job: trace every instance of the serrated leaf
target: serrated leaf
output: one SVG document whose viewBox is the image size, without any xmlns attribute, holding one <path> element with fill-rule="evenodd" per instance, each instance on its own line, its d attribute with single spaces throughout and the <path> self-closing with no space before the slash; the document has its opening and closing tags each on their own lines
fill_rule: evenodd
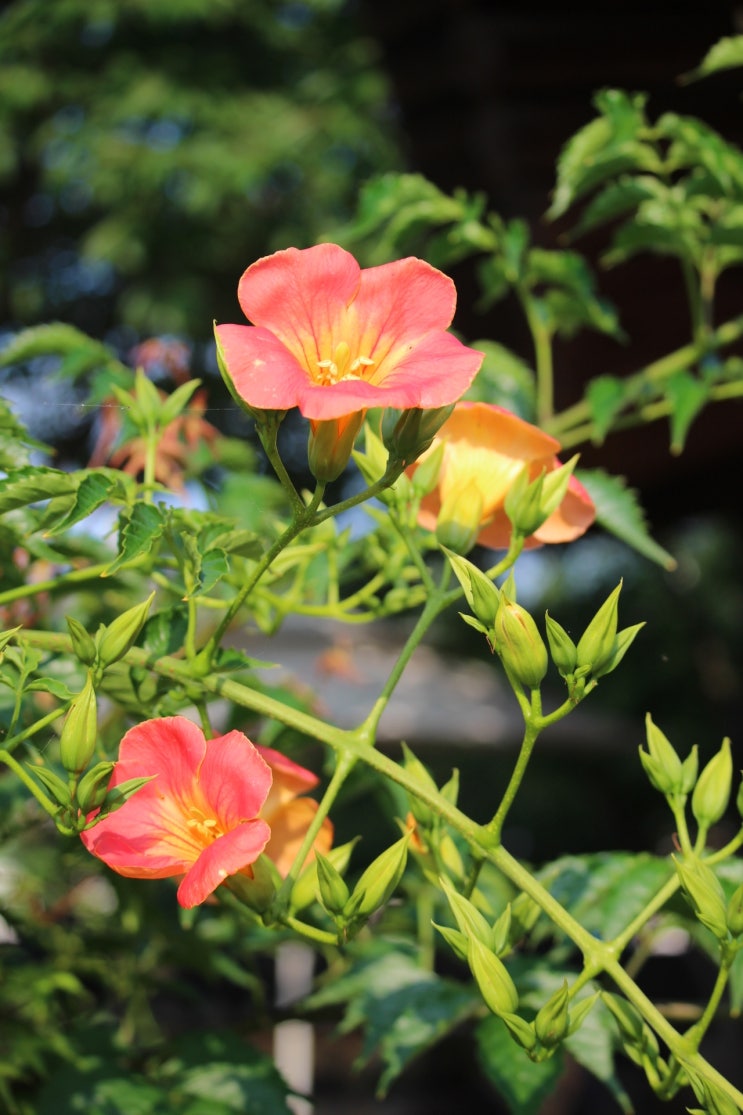
<svg viewBox="0 0 743 1115">
<path fill-rule="evenodd" d="M 671 407 L 671 450 L 675 455 L 682 452 L 688 431 L 693 421 L 703 408 L 709 397 L 709 390 L 707 385 L 684 369 L 666 380 L 664 394 Z"/>
<path fill-rule="evenodd" d="M 613 534 L 645 557 L 671 571 L 676 567 L 676 560 L 651 537 L 648 531 L 643 512 L 636 493 L 628 487 L 624 478 L 610 475 L 602 470 L 581 470 L 576 474 L 586 488 L 596 507 L 596 521 L 606 530 Z"/>
<path fill-rule="evenodd" d="M 599 191 L 586 206 L 571 236 L 583 234 L 634 210 L 644 201 L 651 197 L 656 196 L 659 185 L 656 179 L 646 175 L 622 175 L 618 181 L 611 182 Z"/>
<path fill-rule="evenodd" d="M 553 1093 L 557 1081 L 563 1070 L 564 1062 L 560 1050 L 552 1058 L 538 1063 L 532 1062 L 524 1051 L 517 1046 L 500 1018 L 490 1017 L 481 1022 L 475 1030 L 478 1058 L 485 1074 L 514 1115 L 537 1115 L 545 1099 Z"/>
<path fill-rule="evenodd" d="M 81 351 L 88 354 L 88 361 L 83 370 L 87 370 L 94 364 L 114 362 L 118 363 L 112 351 L 106 346 L 69 324 L 60 322 L 54 322 L 28 328 L 16 334 L 0 353 L 0 366 L 8 366 L 46 355 L 61 355 Z"/>
<path fill-rule="evenodd" d="M 7 476 L 0 480 L 0 513 L 62 495 L 74 493 L 79 483 L 78 474 L 44 467 L 27 467 L 10 471 Z"/>
<path fill-rule="evenodd" d="M 191 595 L 195 596 L 207 593 L 229 570 L 229 562 L 226 554 L 222 549 L 214 548 L 201 555 L 198 585 L 192 591 Z"/>
<path fill-rule="evenodd" d="M 602 939 L 611 939 L 621 932 L 632 919 L 657 892 L 673 873 L 666 858 L 642 854 L 636 855 L 620 852 L 609 852 L 580 856 L 565 856 L 541 869 L 539 878 L 561 904 L 570 909 L 571 913 L 590 932 Z"/>
<path fill-rule="evenodd" d="M 141 642 L 144 649 L 158 657 L 163 657 L 173 654 L 183 646 L 188 624 L 186 610 L 181 606 L 174 607 L 156 612 L 147 619 L 143 629 Z"/>
<path fill-rule="evenodd" d="M 595 440 L 601 443 L 611 428 L 614 420 L 625 404 L 626 398 L 626 389 L 622 380 L 614 376 L 604 375 L 596 377 L 590 381 L 586 390 L 586 398 L 595 427 Z"/>
<path fill-rule="evenodd" d="M 310 1009 L 342 1004 L 346 1012 L 339 1028 L 345 1033 L 363 1026 L 362 1049 L 357 1061 L 359 1067 L 367 1063 L 375 1053 L 379 1053 L 385 1066 L 377 1094 L 382 1097 L 392 1082 L 413 1058 L 435 1043 L 481 1005 L 481 999 L 472 988 L 446 980 L 420 968 L 412 953 L 403 951 L 403 945 L 378 939 L 355 958 L 350 969 L 311 996 L 304 1004 Z"/>
<path fill-rule="evenodd" d="M 121 514 L 118 546 L 119 554 L 107 569 L 103 575 L 110 576 L 124 565 L 150 550 L 162 533 L 164 528 L 163 513 L 155 506 L 151 504 L 137 503 L 132 510 Z"/>
<path fill-rule="evenodd" d="M 115 497 L 120 498 L 124 495 L 127 477 L 116 469 L 99 469 L 77 474 L 83 476 L 73 496 L 72 502 L 68 503 L 63 514 L 53 519 L 49 514 L 41 525 L 47 534 L 53 535 L 66 529 L 85 519 L 99 507 Z"/>
</svg>

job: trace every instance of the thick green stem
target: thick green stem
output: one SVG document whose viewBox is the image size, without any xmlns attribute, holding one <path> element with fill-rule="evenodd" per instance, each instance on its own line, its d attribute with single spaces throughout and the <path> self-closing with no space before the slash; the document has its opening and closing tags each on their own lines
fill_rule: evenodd
<svg viewBox="0 0 743 1115">
<path fill-rule="evenodd" d="M 32 794 L 42 808 L 53 819 L 59 811 L 59 806 L 46 796 L 37 783 L 7 750 L 0 749 L 0 761 L 6 764 L 18 777 Z"/>
</svg>

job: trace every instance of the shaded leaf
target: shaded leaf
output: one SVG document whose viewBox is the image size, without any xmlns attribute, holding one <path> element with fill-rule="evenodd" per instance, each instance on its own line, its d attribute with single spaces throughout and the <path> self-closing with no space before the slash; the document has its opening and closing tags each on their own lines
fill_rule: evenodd
<svg viewBox="0 0 743 1115">
<path fill-rule="evenodd" d="M 680 453 L 683 449 L 688 431 L 693 421 L 703 408 L 708 399 L 709 392 L 706 384 L 684 369 L 671 377 L 665 383 L 665 396 L 671 406 L 671 449 L 673 453 Z"/>
<path fill-rule="evenodd" d="M 117 557 L 108 568 L 104 575 L 109 576 L 124 565 L 150 550 L 155 541 L 161 536 L 164 528 L 163 513 L 153 504 L 137 503 L 132 510 L 121 514 L 118 546 L 119 552 Z"/>
<path fill-rule="evenodd" d="M 643 511 L 634 490 L 628 488 L 624 477 L 612 476 L 602 470 L 580 470 L 577 475 L 586 488 L 596 507 L 596 521 L 605 529 L 619 538 L 642 555 L 669 570 L 675 569 L 676 561 L 669 553 L 653 540 L 648 531 Z"/>
<path fill-rule="evenodd" d="M 738 67 L 743 65 L 743 36 L 739 35 L 722 38 L 710 48 L 702 60 L 699 66 L 678 78 L 681 83 L 689 83 L 719 71 Z"/>
<path fill-rule="evenodd" d="M 10 471 L 7 476 L 0 480 L 0 513 L 58 496 L 74 493 L 79 482 L 77 475 L 50 468 L 31 466 Z"/>
<path fill-rule="evenodd" d="M 589 383 L 586 390 L 586 400 L 590 409 L 596 432 L 595 440 L 600 443 L 612 427 L 613 421 L 622 409 L 626 401 L 626 391 L 623 381 L 616 377 L 605 375 L 594 378 Z"/>
<path fill-rule="evenodd" d="M 559 1051 L 550 1059 L 537 1063 L 531 1061 L 524 1050 L 518 1047 L 499 1018 L 491 1016 L 479 1024 L 475 1030 L 478 1058 L 485 1074 L 505 1101 L 513 1115 L 537 1115 L 545 1099 L 552 1094 L 564 1066 L 563 1057 Z"/>
</svg>

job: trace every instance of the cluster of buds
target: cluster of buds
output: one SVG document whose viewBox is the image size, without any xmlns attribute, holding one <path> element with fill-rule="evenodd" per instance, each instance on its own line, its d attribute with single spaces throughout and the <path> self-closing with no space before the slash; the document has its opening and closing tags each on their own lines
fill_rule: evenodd
<svg viewBox="0 0 743 1115">
<path fill-rule="evenodd" d="M 413 833 L 408 830 L 401 838 L 385 850 L 367 867 L 351 891 L 331 857 L 316 853 L 317 895 L 321 904 L 332 918 L 338 930 L 339 940 L 346 941 L 352 938 L 374 914 L 387 903 L 397 888 L 405 870 L 409 844 Z"/>
<path fill-rule="evenodd" d="M 567 685 L 570 698 L 577 703 L 583 696 L 587 685 L 612 672 L 619 664 L 644 624 L 640 623 L 618 631 L 618 601 L 622 586 L 621 581 L 599 608 L 576 645 L 561 625 L 547 614 L 546 619 L 547 635 L 552 659 Z"/>
<path fill-rule="evenodd" d="M 437 929 L 459 958 L 467 962 L 484 1001 L 493 1014 L 500 1017 L 514 1041 L 526 1051 L 531 1060 L 539 1062 L 552 1056 L 561 1043 L 579 1028 L 597 998 L 595 994 L 570 1006 L 570 993 L 565 981 L 540 1008 L 533 1019 L 527 1020 L 518 1014 L 519 999 L 516 987 L 501 958 L 511 951 L 515 933 L 519 932 L 519 922 L 510 903 L 492 925 L 473 902 L 459 894 L 445 879 L 440 881 L 458 928 L 436 925 Z"/>
<path fill-rule="evenodd" d="M 730 958 L 743 946 L 743 884 L 739 885 L 728 899 L 720 882 L 712 868 L 695 855 L 675 860 L 676 868 L 683 890 L 697 918 L 719 941 L 724 953 Z"/>
</svg>

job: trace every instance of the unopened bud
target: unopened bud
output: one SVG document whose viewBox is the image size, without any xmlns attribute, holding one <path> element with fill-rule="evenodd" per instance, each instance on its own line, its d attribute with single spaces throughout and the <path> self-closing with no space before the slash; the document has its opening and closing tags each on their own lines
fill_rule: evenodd
<svg viewBox="0 0 743 1115">
<path fill-rule="evenodd" d="M 428 449 L 437 433 L 454 409 L 454 404 L 427 410 L 412 408 L 403 412 L 391 433 L 383 439 L 391 456 L 409 466 Z"/>
<path fill-rule="evenodd" d="M 513 1014 L 518 1006 L 518 995 L 514 984 L 505 966 L 479 938 L 471 936 L 468 948 L 468 963 L 485 1002 L 491 1011 L 496 1015 Z"/>
<path fill-rule="evenodd" d="M 424 765 L 403 742 L 402 746 L 403 754 L 403 767 L 407 774 L 411 775 L 419 784 L 423 788 L 434 794 L 438 794 L 438 788 L 434 780 Z M 411 793 L 409 797 L 411 811 L 416 821 L 423 826 L 427 826 L 431 824 L 434 814 L 429 806 Z"/>
<path fill-rule="evenodd" d="M 537 1013 L 534 1023 L 535 1031 L 539 1040 L 545 1047 L 550 1048 L 559 1044 L 567 1035 L 569 1026 L 568 1005 L 569 998 L 567 981 L 564 981 L 562 987 L 557 990 Z"/>
<path fill-rule="evenodd" d="M 106 796 L 112 772 L 115 764 L 109 761 L 101 761 L 85 773 L 78 783 L 76 794 L 78 806 L 85 816 L 102 805 Z"/>
<path fill-rule="evenodd" d="M 727 905 L 726 914 L 727 923 L 730 933 L 735 937 L 740 937 L 743 933 L 743 884 L 740 884 L 733 893 Z"/>
<path fill-rule="evenodd" d="M 319 884 L 318 879 L 318 869 L 315 855 L 301 872 L 292 889 L 290 903 L 291 912 L 302 910 L 316 901 Z M 340 874 L 344 872 L 348 866 L 353 848 L 358 838 L 341 845 L 337 845 L 330 849 L 325 857 L 336 871 Z"/>
<path fill-rule="evenodd" d="M 501 1013 L 500 1018 L 506 1026 L 510 1035 L 516 1043 L 528 1052 L 534 1050 L 537 1040 L 533 1024 L 528 1023 L 518 1015 L 510 1013 Z"/>
<path fill-rule="evenodd" d="M 386 903 L 399 884 L 405 869 L 411 832 L 409 830 L 403 837 L 379 855 L 361 875 L 349 900 L 346 913 L 354 917 L 368 917 Z"/>
<path fill-rule="evenodd" d="M 260 855 L 250 866 L 251 876 L 241 872 L 227 877 L 224 885 L 237 896 L 244 905 L 260 914 L 264 914 L 269 908 L 281 884 L 281 879 L 275 866 L 268 856 Z"/>
<path fill-rule="evenodd" d="M 577 650 L 576 645 L 561 625 L 551 617 L 547 611 L 545 615 L 546 630 L 551 657 L 561 676 L 565 678 L 573 674 L 577 664 Z"/>
<path fill-rule="evenodd" d="M 704 925 L 720 940 L 725 940 L 728 934 L 727 913 L 724 892 L 714 872 L 705 864 L 698 860 L 690 861 L 676 860 L 676 868 L 684 890 L 699 921 Z"/>
<path fill-rule="evenodd" d="M 618 610 L 618 600 L 622 585 L 621 582 L 601 606 L 587 627 L 577 646 L 577 667 L 589 666 L 594 677 L 600 677 L 604 668 L 610 661 L 614 653 L 617 634 Z"/>
<path fill-rule="evenodd" d="M 500 592 L 490 579 L 480 569 L 467 559 L 451 551 L 444 549 L 453 571 L 461 586 L 468 604 L 476 618 L 489 630 L 493 627 L 500 601 Z"/>
<path fill-rule="evenodd" d="M 682 764 L 675 750 L 665 735 L 654 723 L 649 713 L 646 716 L 646 735 L 648 751 L 639 750 L 640 761 L 652 785 L 663 794 L 677 794 L 682 780 Z"/>
<path fill-rule="evenodd" d="M 446 896 L 460 931 L 466 936 L 468 940 L 477 939 L 489 950 L 493 948 L 493 932 L 491 926 L 480 911 L 468 900 L 442 879 L 441 884 Z"/>
<path fill-rule="evenodd" d="M 699 826 L 706 830 L 720 819 L 727 808 L 732 788 L 733 771 L 730 744 L 730 739 L 724 738 L 720 751 L 708 762 L 700 774 L 692 795 L 691 804 L 694 816 Z"/>
<path fill-rule="evenodd" d="M 106 667 L 121 659 L 133 645 L 140 633 L 147 619 L 149 609 L 155 594 L 153 592 L 145 601 L 129 609 L 112 621 L 99 637 L 98 642 L 98 660 L 101 666 Z"/>
<path fill-rule="evenodd" d="M 330 418 L 322 422 L 310 420 L 310 434 L 307 446 L 307 457 L 312 475 L 322 483 L 328 484 L 340 476 L 350 459 L 356 437 L 364 422 L 364 411 L 359 411 L 355 414 L 345 415 L 341 418 Z"/>
<path fill-rule="evenodd" d="M 60 738 L 60 759 L 66 770 L 71 773 L 79 773 L 87 767 L 95 752 L 97 736 L 97 708 L 95 691 L 89 674 L 84 687 L 74 700 L 67 714 Z"/>
<path fill-rule="evenodd" d="M 331 915 L 338 915 L 342 913 L 350 897 L 350 893 L 346 884 L 339 872 L 328 859 L 316 851 L 315 856 L 317 867 L 317 878 L 320 902 Z"/>
<path fill-rule="evenodd" d="M 421 498 L 433 491 L 438 482 L 445 450 L 444 442 L 440 442 L 419 461 L 412 475 L 411 483 L 414 494 Z"/>
<path fill-rule="evenodd" d="M 96 658 L 96 646 L 93 639 L 82 624 L 72 616 L 65 616 L 71 639 L 73 652 L 79 661 L 86 666 L 92 665 Z"/>
<path fill-rule="evenodd" d="M 470 480 L 451 490 L 443 500 L 437 519 L 436 530 L 436 538 L 441 545 L 461 555 L 468 553 L 474 546 L 481 528 L 484 504 L 482 492 L 474 480 Z"/>
<path fill-rule="evenodd" d="M 501 594 L 501 601 L 495 623 L 496 649 L 510 675 L 526 689 L 533 690 L 538 688 L 547 671 L 548 665 L 547 650 L 531 615 L 522 607 Z"/>
</svg>

